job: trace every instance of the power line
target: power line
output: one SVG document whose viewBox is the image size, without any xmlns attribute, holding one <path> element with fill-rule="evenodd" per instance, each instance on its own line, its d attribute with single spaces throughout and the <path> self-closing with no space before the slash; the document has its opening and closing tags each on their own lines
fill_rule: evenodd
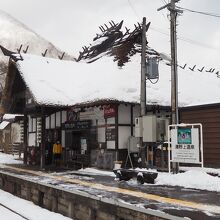
<svg viewBox="0 0 220 220">
<path fill-rule="evenodd" d="M 220 51 L 220 48 L 217 48 L 207 44 L 197 41 L 187 38 L 183 37 L 179 37 L 178 39 L 182 41 L 187 42 L 187 43 L 195 45 L 209 49 Z"/>
<path fill-rule="evenodd" d="M 178 40 L 180 40 L 190 44 L 202 47 L 209 49 L 220 51 L 220 48 L 217 48 L 207 44 L 188 38 L 184 37 L 178 37 Z M 171 35 L 168 33 L 164 30 L 156 27 L 152 25 L 151 25 L 149 29 L 150 29 L 161 34 L 165 35 L 169 37 Z M 138 13 L 133 5 L 130 0 L 128 0 L 129 5 L 137 18 L 139 19 L 140 15 L 139 17 Z M 166 0 L 160 0 L 163 1 L 164 3 L 168 3 L 167 2 Z M 176 8 L 181 8 L 177 6 Z M 184 7 L 183 10 L 185 10 Z"/>
<path fill-rule="evenodd" d="M 178 37 L 178 40 L 183 41 L 190 44 L 202 47 L 209 49 L 220 51 L 220 48 L 217 48 L 207 44 L 188 38 L 184 37 Z M 148 29 L 150 29 L 161 34 L 165 35 L 169 37 L 169 32 L 168 34 L 165 30 L 159 29 L 153 26 L 152 28 L 152 26 Z"/>
<path fill-rule="evenodd" d="M 130 0 L 127 0 L 130 6 L 137 18 L 139 18 L 139 16 L 136 10 L 132 4 Z"/>
<path fill-rule="evenodd" d="M 218 14 L 206 12 L 199 11 L 190 9 L 177 6 L 177 8 L 182 10 L 190 12 L 204 15 L 213 17 L 220 18 L 220 15 Z"/>
<path fill-rule="evenodd" d="M 160 1 L 166 5 L 168 3 L 164 0 L 162 0 Z M 168 19 L 163 12 L 162 13 L 163 17 L 166 19 Z"/>
</svg>

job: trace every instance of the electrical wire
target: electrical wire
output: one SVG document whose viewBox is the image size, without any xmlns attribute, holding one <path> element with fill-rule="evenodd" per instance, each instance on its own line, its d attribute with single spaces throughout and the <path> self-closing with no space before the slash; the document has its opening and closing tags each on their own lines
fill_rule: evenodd
<svg viewBox="0 0 220 220">
<path fill-rule="evenodd" d="M 189 38 L 183 37 L 180 36 L 179 38 L 178 36 L 178 40 L 183 41 L 190 44 L 202 47 L 209 49 L 220 51 L 220 48 L 217 48 L 207 44 L 197 41 L 194 40 Z M 161 34 L 165 35 L 169 37 L 171 35 L 165 31 L 166 30 L 159 29 L 153 26 L 152 26 L 148 29 L 150 29 Z"/>
<path fill-rule="evenodd" d="M 136 16 L 138 19 L 139 17 L 139 16 L 136 10 L 132 4 L 130 0 L 127 0 L 132 10 Z"/>
<path fill-rule="evenodd" d="M 176 7 L 176 8 L 186 11 L 190 12 L 204 15 L 213 17 L 220 18 L 220 15 L 218 14 L 206 12 L 199 11 L 190 9 L 177 6 Z"/>
<path fill-rule="evenodd" d="M 162 4 L 166 4 L 165 5 L 168 3 L 164 0 L 161 0 Z M 163 12 L 162 10 L 162 14 L 165 19 L 168 19 L 168 16 L 167 18 Z"/>
<path fill-rule="evenodd" d="M 195 41 L 195 40 L 183 37 L 178 37 L 178 39 L 185 42 L 190 44 L 195 45 L 206 48 L 214 50 L 220 51 L 220 48 L 217 48 L 207 44 L 201 43 L 203 42 Z M 159 33 L 165 35 L 169 37 L 170 35 L 170 34 L 163 30 L 155 27 L 151 25 L 149 29 Z M 139 18 L 139 16 L 137 12 L 132 4 L 130 0 L 128 0 L 128 2 L 132 10 L 137 18 Z M 163 0 L 164 2 L 165 4 L 166 2 L 167 1 Z"/>
</svg>

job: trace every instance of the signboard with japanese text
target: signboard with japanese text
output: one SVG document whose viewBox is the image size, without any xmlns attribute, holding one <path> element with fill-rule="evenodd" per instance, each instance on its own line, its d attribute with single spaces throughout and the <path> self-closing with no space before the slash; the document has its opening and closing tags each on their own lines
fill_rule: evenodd
<svg viewBox="0 0 220 220">
<path fill-rule="evenodd" d="M 171 140 L 172 158 L 172 162 L 185 163 L 199 163 L 200 161 L 200 153 L 199 148 L 200 150 L 199 141 L 199 129 L 197 128 L 176 128 L 171 130 Z"/>
<path fill-rule="evenodd" d="M 116 137 L 114 136 L 116 136 L 116 132 L 115 127 L 109 127 L 107 128 L 106 129 L 106 141 L 114 141 Z"/>
<path fill-rule="evenodd" d="M 62 125 L 61 125 L 63 130 L 69 129 L 74 130 L 83 130 L 90 129 L 91 125 L 91 121 L 87 120 L 83 121 L 78 121 L 70 122 L 62 123 Z"/>
</svg>

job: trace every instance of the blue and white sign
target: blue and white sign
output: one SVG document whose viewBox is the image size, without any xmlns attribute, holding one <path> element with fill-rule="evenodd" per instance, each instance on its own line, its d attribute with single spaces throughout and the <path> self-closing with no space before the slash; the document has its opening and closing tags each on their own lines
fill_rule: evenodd
<svg viewBox="0 0 220 220">
<path fill-rule="evenodd" d="M 169 141 L 170 139 L 169 148 L 169 156 L 168 154 L 169 162 L 169 171 L 170 169 L 170 163 L 173 162 L 178 163 L 182 163 L 201 164 L 203 167 L 203 151 L 202 130 L 202 125 L 200 124 L 181 124 L 179 125 L 170 125 L 168 129 Z"/>
</svg>

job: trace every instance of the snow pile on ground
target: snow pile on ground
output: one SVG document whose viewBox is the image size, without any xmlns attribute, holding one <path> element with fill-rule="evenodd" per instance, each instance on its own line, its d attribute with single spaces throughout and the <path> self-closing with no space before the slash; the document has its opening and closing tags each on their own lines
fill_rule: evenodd
<svg viewBox="0 0 220 220">
<path fill-rule="evenodd" d="M 179 186 L 181 187 L 195 189 L 203 190 L 214 191 L 220 192 L 220 179 L 219 177 L 215 177 L 208 174 L 203 170 L 189 170 L 184 173 L 172 174 L 173 173 L 158 172 L 158 176 L 156 180 L 155 181 L 155 185 Z M 98 170 L 94 168 L 85 168 L 87 169 L 82 169 L 77 172 L 83 173 L 87 173 L 97 175 L 101 175 L 116 176 L 113 172 Z M 144 172 L 155 172 L 157 171 L 153 169 L 147 170 L 149 169 L 143 169 L 137 168 L 136 170 Z M 130 185 L 138 185 L 137 181 L 133 179 L 132 178 L 129 182 Z M 211 170 L 215 170 L 217 169 L 213 169 Z"/>
<path fill-rule="evenodd" d="M 100 170 L 95 168 L 84 168 L 86 169 L 81 169 L 77 171 L 84 174 L 88 174 L 92 175 L 90 174 L 99 175 L 110 176 L 115 177 L 115 174 L 111 171 Z"/>
<path fill-rule="evenodd" d="M 18 160 L 19 156 L 17 155 L 12 155 L 8 154 L 0 153 L 0 164 L 21 164 L 24 162 L 20 160 Z"/>
<path fill-rule="evenodd" d="M 220 192 L 220 178 L 218 177 L 214 177 L 210 175 L 203 171 L 189 170 L 191 171 L 187 171 L 184 173 L 175 174 L 163 173 L 158 173 L 158 176 L 156 180 L 156 185 L 163 185 L 176 186 L 180 186 L 186 188 L 190 188 L 203 190 L 214 191 Z"/>
<path fill-rule="evenodd" d="M 33 203 L 20 198 L 14 196 L 8 193 L 1 190 L 0 191 L 0 204 L 2 204 L 13 210 L 29 219 L 36 220 L 43 220 L 47 219 L 60 220 L 69 220 L 71 219 L 63 216 L 63 215 L 52 212 L 49 211 L 33 204 Z M 4 212 L 1 211 L 1 219 L 4 220 L 9 220 L 9 212 L 5 212 L 8 210 L 4 210 L 6 211 Z M 13 220 L 22 219 L 21 217 L 14 215 Z"/>
<path fill-rule="evenodd" d="M 203 171 L 207 173 L 215 175 L 220 177 L 220 169 L 213 168 L 209 168 L 203 167 L 204 168 L 200 167 L 182 167 L 181 165 L 180 170 L 182 171 L 195 170 L 199 171 Z"/>
</svg>

